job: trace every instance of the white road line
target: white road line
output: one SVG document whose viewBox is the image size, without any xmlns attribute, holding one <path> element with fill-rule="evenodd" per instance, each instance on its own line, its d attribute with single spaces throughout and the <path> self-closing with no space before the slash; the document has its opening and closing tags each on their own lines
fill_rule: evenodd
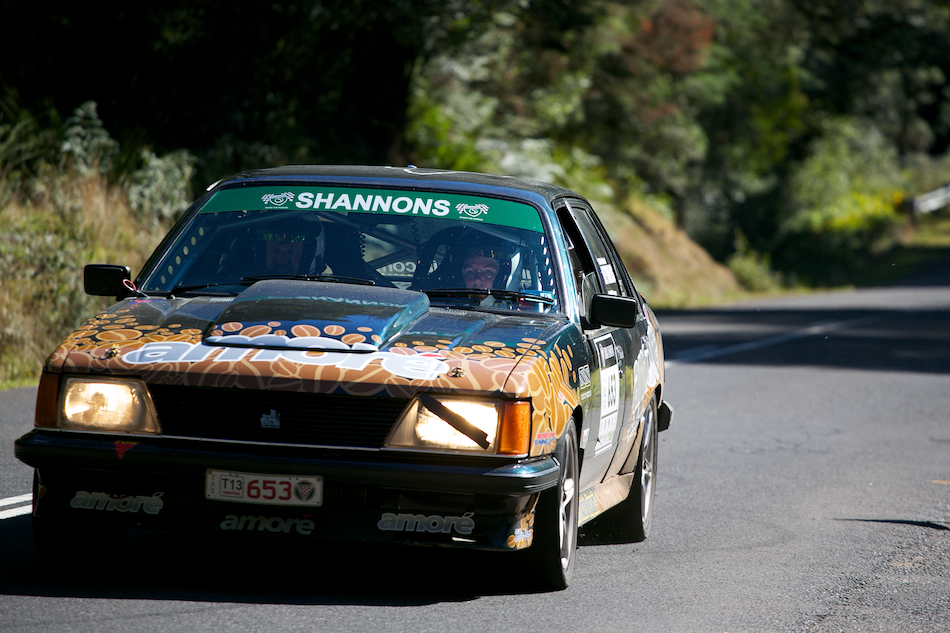
<svg viewBox="0 0 950 633">
<path fill-rule="evenodd" d="M 3 499 L 0 499 L 0 507 L 28 502 L 32 502 L 32 493 L 22 495 Z"/>
<path fill-rule="evenodd" d="M 11 508 L 4 510 L 0 510 L 0 520 L 12 518 L 32 512 L 32 493 L 1 499 L 0 500 L 0 507 L 22 504 L 26 503 L 27 505 Z"/>
<path fill-rule="evenodd" d="M 1 511 L 0 512 L 0 520 L 8 519 L 23 515 L 28 514 L 32 512 L 32 504 L 21 507 L 13 508 Z"/>
<path fill-rule="evenodd" d="M 698 362 L 732 354 L 754 350 L 810 336 L 820 335 L 829 332 L 855 326 L 863 325 L 888 318 L 889 314 L 879 314 L 849 320 L 821 323 L 805 328 L 766 338 L 718 348 L 708 345 L 681 352 L 667 361 L 667 365 Z"/>
</svg>

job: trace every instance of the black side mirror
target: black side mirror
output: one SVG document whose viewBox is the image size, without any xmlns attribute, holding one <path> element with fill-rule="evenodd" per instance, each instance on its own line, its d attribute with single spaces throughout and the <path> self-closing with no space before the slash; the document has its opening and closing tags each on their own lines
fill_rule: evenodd
<svg viewBox="0 0 950 633">
<path fill-rule="evenodd" d="M 132 293 L 130 277 L 131 270 L 128 266 L 104 264 L 89 264 L 84 267 L 84 289 L 87 294 L 95 296 L 126 296 Z"/>
<path fill-rule="evenodd" d="M 603 325 L 612 327 L 629 328 L 635 325 L 640 315 L 640 306 L 638 301 L 632 297 L 598 294 L 592 297 L 588 319 L 592 325 Z"/>
</svg>

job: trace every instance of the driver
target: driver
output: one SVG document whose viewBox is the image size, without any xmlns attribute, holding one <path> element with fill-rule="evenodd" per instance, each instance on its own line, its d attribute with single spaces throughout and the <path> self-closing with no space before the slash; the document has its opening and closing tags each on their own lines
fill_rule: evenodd
<svg viewBox="0 0 950 633">
<path fill-rule="evenodd" d="M 268 271 L 298 271 L 304 248 L 304 244 L 306 237 L 301 235 L 274 233 L 263 233 L 265 264 Z"/>
<path fill-rule="evenodd" d="M 462 275 L 466 287 L 472 289 L 489 289 L 493 287 L 499 271 L 499 264 L 496 259 L 485 255 L 481 249 L 475 249 L 467 254 L 462 267 Z"/>
<path fill-rule="evenodd" d="M 322 223 L 316 219 L 300 219 L 290 222 L 286 222 L 264 227 L 258 232 L 255 247 L 255 258 L 269 274 L 310 275 L 321 274 L 324 270 L 325 237 Z"/>
<path fill-rule="evenodd" d="M 511 253 L 506 249 L 499 247 L 495 240 L 486 239 L 482 237 L 476 237 L 462 252 L 462 279 L 465 283 L 465 287 L 479 290 L 504 289 L 511 271 Z"/>
</svg>

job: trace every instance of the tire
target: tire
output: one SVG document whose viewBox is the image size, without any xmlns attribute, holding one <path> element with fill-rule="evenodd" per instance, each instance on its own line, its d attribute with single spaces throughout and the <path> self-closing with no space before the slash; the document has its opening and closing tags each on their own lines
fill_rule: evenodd
<svg viewBox="0 0 950 633">
<path fill-rule="evenodd" d="M 655 496 L 655 481 L 658 451 L 657 403 L 653 399 L 644 414 L 644 423 L 643 438 L 629 494 L 625 500 L 605 513 L 598 521 L 597 529 L 607 535 L 615 542 L 642 542 L 649 536 L 653 515 Z"/>
<path fill-rule="evenodd" d="M 125 544 L 129 530 L 128 525 L 92 521 L 55 519 L 36 515 L 37 504 L 40 497 L 40 482 L 38 476 L 34 470 L 33 487 L 33 515 L 31 519 L 34 548 L 44 564 L 60 569 L 65 569 L 111 555 Z"/>
<path fill-rule="evenodd" d="M 656 473 L 658 450 L 657 405 L 655 400 L 651 400 L 644 417 L 645 426 L 633 484 L 627 500 L 630 504 L 630 533 L 632 542 L 641 542 L 649 536 L 653 515 L 656 487 Z"/>
<path fill-rule="evenodd" d="M 531 573 L 542 590 L 564 590 L 570 583 L 572 578 L 577 544 L 578 524 L 578 493 L 577 486 L 579 470 L 577 437 L 575 427 L 572 420 L 563 436 L 558 442 L 554 455 L 561 468 L 557 486 L 541 494 L 536 512 L 534 541 L 526 553 L 532 566 Z"/>
</svg>

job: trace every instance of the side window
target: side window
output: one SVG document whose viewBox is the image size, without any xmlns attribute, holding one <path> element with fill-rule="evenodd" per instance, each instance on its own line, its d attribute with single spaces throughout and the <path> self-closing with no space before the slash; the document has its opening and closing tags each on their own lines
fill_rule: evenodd
<svg viewBox="0 0 950 633">
<path fill-rule="evenodd" d="M 615 271 L 617 272 L 618 282 L 621 290 L 621 294 L 634 297 L 638 302 L 642 301 L 641 297 L 634 284 L 631 276 L 616 250 L 609 235 L 597 216 L 592 211 L 590 217 L 602 237 L 606 247 L 615 263 Z"/>
<path fill-rule="evenodd" d="M 568 245 L 568 254 L 572 275 L 579 293 L 578 300 L 582 312 L 586 315 L 588 311 L 590 301 L 592 296 L 603 292 L 597 272 L 594 258 L 588 249 L 571 211 L 567 206 L 561 206 L 556 211 Z"/>
<path fill-rule="evenodd" d="M 598 277 L 604 293 L 614 295 L 627 294 L 625 285 L 622 280 L 624 275 L 622 271 L 618 269 L 618 262 L 612 248 L 607 246 L 604 242 L 605 237 L 601 232 L 599 224 L 586 206 L 575 202 L 571 207 L 571 214 L 588 248 L 594 264 L 594 271 Z"/>
</svg>

